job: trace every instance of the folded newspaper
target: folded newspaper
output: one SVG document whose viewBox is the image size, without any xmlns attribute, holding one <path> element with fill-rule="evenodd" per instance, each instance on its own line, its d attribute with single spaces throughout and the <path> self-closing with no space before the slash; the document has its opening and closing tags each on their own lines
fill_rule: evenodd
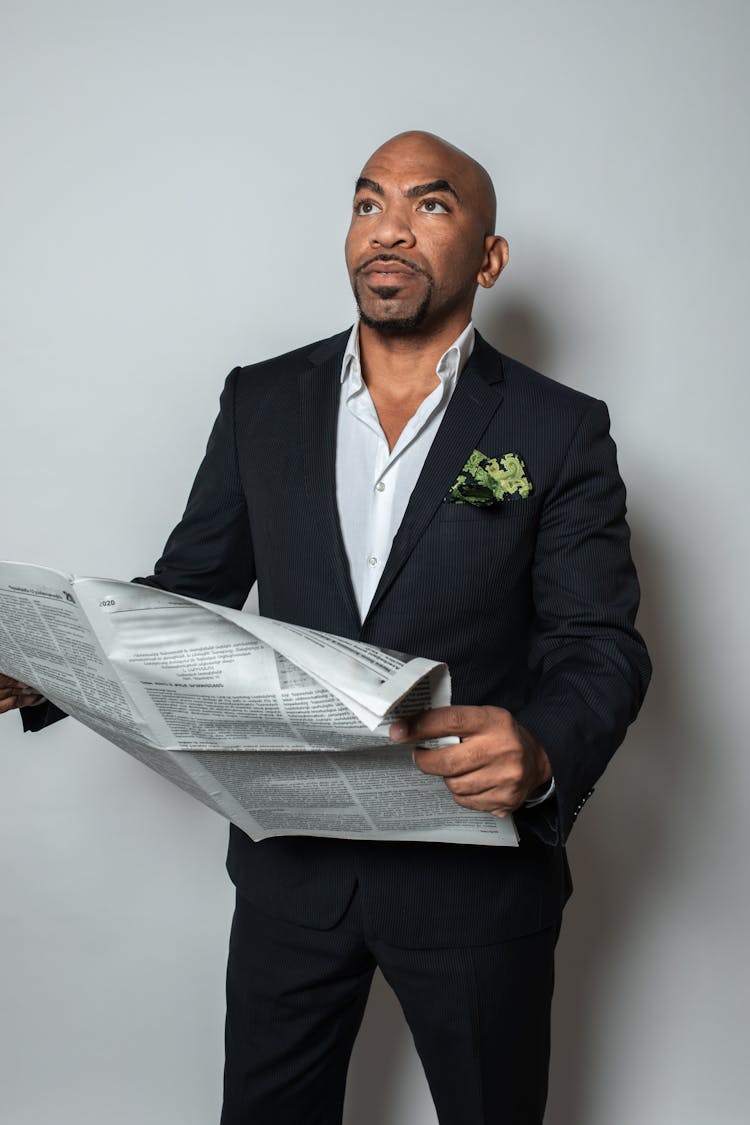
<svg viewBox="0 0 750 1125">
<path fill-rule="evenodd" d="M 450 703 L 450 676 L 446 665 L 124 581 L 76 577 L 43 567 L 0 562 L 0 671 L 28 683 L 70 715 L 230 820 L 255 840 L 280 835 L 312 835 L 383 840 L 411 840 L 508 845 L 518 843 L 514 821 L 458 807 L 441 778 L 425 775 L 412 764 L 412 747 L 390 742 L 387 731 L 394 718 Z"/>
</svg>

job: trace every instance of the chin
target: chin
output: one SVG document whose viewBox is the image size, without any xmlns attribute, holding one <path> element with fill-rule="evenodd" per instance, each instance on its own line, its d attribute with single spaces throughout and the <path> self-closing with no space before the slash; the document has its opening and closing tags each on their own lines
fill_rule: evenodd
<svg viewBox="0 0 750 1125">
<path fill-rule="evenodd" d="M 360 307 L 360 320 L 370 328 L 383 334 L 393 335 L 414 332 L 422 326 L 426 317 L 420 309 L 409 313 L 405 311 L 401 314 L 389 313 L 383 313 L 373 316 Z"/>
<path fill-rule="evenodd" d="M 426 320 L 430 311 L 431 293 L 426 294 L 420 303 L 407 304 L 389 300 L 383 294 L 377 303 L 370 300 L 363 302 L 355 289 L 355 295 L 362 322 L 370 328 L 384 334 L 395 334 L 412 332 L 420 328 Z"/>
</svg>

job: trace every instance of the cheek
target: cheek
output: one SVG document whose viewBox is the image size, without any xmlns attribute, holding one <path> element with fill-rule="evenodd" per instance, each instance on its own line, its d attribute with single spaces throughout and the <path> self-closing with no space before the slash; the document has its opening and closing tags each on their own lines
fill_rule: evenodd
<svg viewBox="0 0 750 1125">
<path fill-rule="evenodd" d="M 447 250 L 443 248 L 439 254 L 435 254 L 432 259 L 433 275 L 435 283 L 440 288 L 451 291 L 464 289 L 467 278 L 467 264 L 465 248 L 455 247 Z"/>
<path fill-rule="evenodd" d="M 346 237 L 344 246 L 346 266 L 351 277 L 356 262 L 361 256 L 360 240 L 350 226 Z"/>
<path fill-rule="evenodd" d="M 475 282 L 481 262 L 471 251 L 471 247 L 465 242 L 454 245 L 445 253 L 441 256 L 440 267 L 440 276 L 446 286 L 453 289 L 462 290 Z"/>
</svg>

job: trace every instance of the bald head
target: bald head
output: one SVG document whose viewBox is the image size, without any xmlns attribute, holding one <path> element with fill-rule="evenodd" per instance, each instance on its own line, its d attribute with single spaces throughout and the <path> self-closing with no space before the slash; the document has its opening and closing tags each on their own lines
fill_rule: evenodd
<svg viewBox="0 0 750 1125">
<path fill-rule="evenodd" d="M 390 138 L 368 158 L 357 181 L 346 243 L 347 266 L 363 326 L 381 334 L 434 333 L 454 340 L 469 320 L 477 287 L 491 288 L 508 260 L 507 241 L 495 233 L 495 194 L 489 175 L 477 161 L 441 138 L 425 132 L 409 131 Z"/>
<path fill-rule="evenodd" d="M 461 196 L 466 205 L 475 211 L 486 235 L 494 233 L 496 218 L 496 197 L 492 180 L 484 167 L 465 152 L 436 135 L 423 131 L 415 130 L 400 133 L 389 139 L 374 152 L 367 162 L 363 171 L 364 176 L 369 165 L 385 160 L 398 163 L 406 168 L 412 163 L 424 164 L 425 159 L 444 171 L 441 177 L 447 180 Z"/>
</svg>

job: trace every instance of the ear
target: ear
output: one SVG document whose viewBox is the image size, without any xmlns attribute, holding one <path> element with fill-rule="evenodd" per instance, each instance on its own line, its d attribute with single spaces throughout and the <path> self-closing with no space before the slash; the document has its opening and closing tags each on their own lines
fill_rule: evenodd
<svg viewBox="0 0 750 1125">
<path fill-rule="evenodd" d="M 506 239 L 498 235 L 486 235 L 485 240 L 483 261 L 477 276 L 478 284 L 487 290 L 492 287 L 507 264 L 509 259 L 509 247 Z"/>
</svg>

